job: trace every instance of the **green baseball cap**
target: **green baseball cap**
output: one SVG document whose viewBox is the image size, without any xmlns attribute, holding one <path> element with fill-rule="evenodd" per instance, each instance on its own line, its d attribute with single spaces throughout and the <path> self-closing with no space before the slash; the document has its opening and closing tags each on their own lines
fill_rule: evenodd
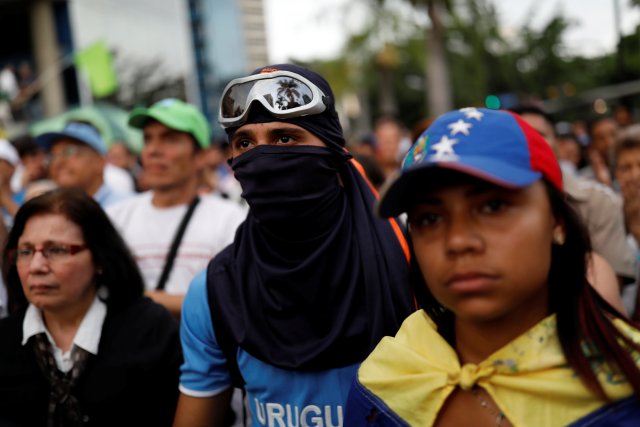
<svg viewBox="0 0 640 427">
<path fill-rule="evenodd" d="M 168 98 L 157 102 L 148 108 L 142 107 L 135 108 L 129 115 L 128 124 L 134 128 L 143 129 L 149 119 L 155 120 L 172 129 L 191 134 L 202 148 L 208 148 L 210 145 L 210 131 L 208 123 L 203 114 L 194 106 L 178 99 Z"/>
</svg>

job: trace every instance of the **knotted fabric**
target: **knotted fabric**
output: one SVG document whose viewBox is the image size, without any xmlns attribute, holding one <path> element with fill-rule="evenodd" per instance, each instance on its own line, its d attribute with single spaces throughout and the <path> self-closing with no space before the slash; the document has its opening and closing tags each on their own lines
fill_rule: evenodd
<svg viewBox="0 0 640 427">
<path fill-rule="evenodd" d="M 408 317 L 395 338 L 385 337 L 358 370 L 358 381 L 410 425 L 432 425 L 446 400 L 456 387 L 469 391 L 475 386 L 485 389 L 513 426 L 566 426 L 608 403 L 600 400 L 587 389 L 566 361 L 557 336 L 555 315 L 551 315 L 480 363 L 460 365 L 456 352 L 437 331 L 435 325 L 423 310 Z M 624 377 L 612 370 L 597 356 L 590 361 L 597 366 L 598 377 L 606 393 L 613 402 L 633 395 L 633 390 Z M 613 323 L 635 342 L 640 342 L 640 333 L 617 318 Z"/>
</svg>

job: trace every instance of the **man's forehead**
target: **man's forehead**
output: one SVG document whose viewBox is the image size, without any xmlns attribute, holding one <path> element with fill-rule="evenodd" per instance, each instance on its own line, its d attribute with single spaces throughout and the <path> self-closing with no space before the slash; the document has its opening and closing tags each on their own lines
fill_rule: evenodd
<svg viewBox="0 0 640 427">
<path fill-rule="evenodd" d="M 191 138 L 191 134 L 177 129 L 172 128 L 159 121 L 150 118 L 143 128 L 143 135 L 156 134 L 167 134 L 172 133 L 183 134 Z"/>
</svg>

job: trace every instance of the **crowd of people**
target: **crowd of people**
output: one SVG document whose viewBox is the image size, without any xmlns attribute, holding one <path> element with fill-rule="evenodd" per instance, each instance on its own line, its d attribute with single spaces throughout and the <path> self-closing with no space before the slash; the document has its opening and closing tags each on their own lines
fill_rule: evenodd
<svg viewBox="0 0 640 427">
<path fill-rule="evenodd" d="M 0 140 L 0 229 L 3 241 L 0 306 L 0 426 L 286 426 L 382 426 L 411 425 L 462 426 L 630 426 L 640 424 L 640 306 L 637 289 L 640 240 L 640 130 L 630 118 L 599 117 L 586 125 L 559 123 L 537 105 L 520 105 L 504 111 L 467 106 L 407 127 L 397 117 L 381 116 L 368 134 L 349 139 L 342 130 L 331 85 L 315 71 L 292 64 L 274 64 L 229 82 L 223 91 L 217 120 L 228 138 L 214 141 L 209 123 L 196 107 L 178 99 L 167 99 L 130 111 L 128 125 L 143 131 L 142 152 L 134 153 L 125 141 L 107 144 L 96 124 L 71 120 L 59 131 Z"/>
</svg>

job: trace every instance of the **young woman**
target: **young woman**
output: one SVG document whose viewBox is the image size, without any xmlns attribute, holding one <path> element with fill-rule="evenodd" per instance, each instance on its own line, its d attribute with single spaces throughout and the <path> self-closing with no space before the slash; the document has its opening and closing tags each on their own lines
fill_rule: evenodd
<svg viewBox="0 0 640 427">
<path fill-rule="evenodd" d="M 0 425 L 61 427 L 78 426 L 169 426 L 172 422 L 178 395 L 178 374 L 181 360 L 178 325 L 166 309 L 143 296 L 143 282 L 135 261 L 121 238 L 98 203 L 79 189 L 59 189 L 33 198 L 20 208 L 8 237 L 3 257 L 4 276 L 8 292 L 9 316 L 0 322 Z"/>
<path fill-rule="evenodd" d="M 383 191 L 378 213 L 387 218 L 407 211 L 414 261 L 414 281 L 423 309 L 408 317 L 395 337 L 385 337 L 360 367 L 347 402 L 345 425 L 528 426 L 628 426 L 640 424 L 640 370 L 639 333 L 624 317 L 601 298 L 588 283 L 585 270 L 590 246 L 584 227 L 564 199 L 561 175 L 552 151 L 540 135 L 517 116 L 503 111 L 469 108 L 447 113 L 436 120 L 420 137 L 405 158 L 401 175 Z"/>
</svg>

